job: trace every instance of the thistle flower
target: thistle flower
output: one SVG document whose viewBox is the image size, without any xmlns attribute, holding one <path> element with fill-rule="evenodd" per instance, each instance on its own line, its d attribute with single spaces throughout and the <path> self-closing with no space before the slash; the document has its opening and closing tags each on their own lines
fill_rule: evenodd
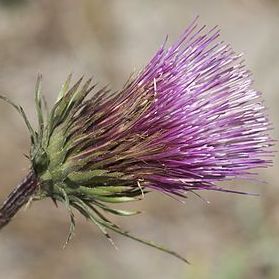
<svg viewBox="0 0 279 279">
<path fill-rule="evenodd" d="M 90 79 L 83 83 L 82 78 L 70 88 L 71 77 L 64 83 L 57 100 L 50 112 L 46 110 L 41 93 L 41 77 L 38 78 L 35 101 L 38 118 L 38 131 L 34 130 L 29 123 L 22 108 L 8 100 L 23 116 L 31 135 L 31 149 L 30 154 L 31 170 L 29 175 L 10 196 L 1 210 L 2 226 L 8 222 L 15 213 L 30 198 L 39 199 L 50 197 L 55 202 L 63 202 L 70 213 L 71 221 L 70 236 L 74 227 L 74 208 L 97 225 L 109 239 L 107 229 L 114 231 L 170 253 L 184 260 L 180 255 L 152 243 L 138 239 L 109 221 L 103 213 L 111 213 L 124 216 L 138 213 L 115 209 L 109 204 L 139 200 L 151 190 L 184 197 L 186 193 L 201 190 L 211 190 L 243 193 L 237 191 L 225 189 L 218 186 L 218 182 L 238 178 L 252 178 L 251 169 L 266 167 L 272 163 L 270 159 L 272 142 L 268 134 L 270 127 L 259 92 L 253 89 L 250 71 L 246 69 L 241 56 L 235 53 L 230 46 L 218 40 L 219 32 L 216 28 L 205 32 L 205 26 L 199 28 L 195 20 L 185 31 L 180 39 L 168 49 L 165 42 L 144 69 L 137 75 L 129 80 L 122 90 L 113 93 L 106 87 L 96 90 Z"/>
</svg>

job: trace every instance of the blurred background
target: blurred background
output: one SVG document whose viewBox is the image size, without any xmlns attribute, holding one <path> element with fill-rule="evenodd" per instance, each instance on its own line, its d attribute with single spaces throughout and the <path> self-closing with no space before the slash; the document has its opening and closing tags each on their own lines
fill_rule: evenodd
<svg viewBox="0 0 279 279">
<path fill-rule="evenodd" d="M 139 216 L 114 219 L 121 225 L 139 236 L 162 243 L 186 256 L 192 264 L 186 265 L 172 257 L 117 235 L 113 235 L 119 249 L 115 250 L 92 224 L 86 222 L 82 217 L 78 218 L 76 235 L 66 249 L 62 249 L 68 230 L 68 216 L 62 205 L 57 210 L 50 200 L 32 204 L 31 209 L 21 211 L 10 225 L 0 232 L 0 278 L 14 279 L 103 278 L 163 279 L 204 278 L 208 279 L 261 278 L 279 278 L 279 215 L 278 154 L 273 167 L 259 172 L 260 176 L 266 183 L 249 183 L 241 181 L 230 183 L 233 187 L 259 193 L 260 197 L 245 196 L 219 193 L 201 193 L 210 205 L 191 195 L 184 205 L 157 193 L 147 195 L 143 202 L 122 206 L 142 210 L 146 213 Z M 189 0 L 185 1 L 145 0 L 120 0 L 116 1 L 96 0 L 36 0 L 0 0 L 0 94 L 4 94 L 24 107 L 29 117 L 35 122 L 33 96 L 35 81 L 38 72 L 43 74 L 43 90 L 48 101 L 52 104 L 62 83 L 71 71 L 77 77 L 83 74 L 94 77 L 96 81 L 118 90 L 125 83 L 131 71 L 139 69 L 145 65 L 168 34 L 170 43 L 174 41 L 196 15 L 200 15 L 200 23 L 210 27 L 218 25 L 222 28 L 222 38 L 233 45 L 235 50 L 244 53 L 247 65 L 254 74 L 256 88 L 263 92 L 266 105 L 274 126 L 273 137 L 279 139 L 279 78 L 279 44 L 279 0 L 243 0 L 213 1 Z M 28 161 L 22 154 L 28 153 L 29 143 L 28 135 L 21 119 L 8 105 L 0 102 L 0 171 L 1 183 L 0 200 L 2 201 L 19 180 L 24 176 L 28 168 Z"/>
</svg>

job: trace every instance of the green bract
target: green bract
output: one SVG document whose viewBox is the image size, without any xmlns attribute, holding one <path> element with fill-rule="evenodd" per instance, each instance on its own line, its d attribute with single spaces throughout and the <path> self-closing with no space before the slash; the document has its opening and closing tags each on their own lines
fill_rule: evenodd
<svg viewBox="0 0 279 279">
<path fill-rule="evenodd" d="M 90 87 L 91 79 L 81 86 L 82 78 L 73 87 L 69 88 L 70 76 L 63 86 L 56 103 L 46 118 L 42 108 L 42 100 L 40 92 L 39 79 L 36 94 L 36 105 L 39 124 L 39 129 L 37 133 L 32 133 L 32 142 L 31 159 L 33 167 L 38 176 L 42 186 L 42 192 L 58 200 L 65 199 L 65 194 L 72 202 L 72 196 L 94 201 L 117 202 L 131 201 L 139 198 L 142 194 L 142 188 L 130 187 L 135 184 L 132 178 L 120 172 L 112 172 L 102 168 L 102 162 L 95 168 L 96 164 L 92 163 L 92 158 L 103 155 L 94 153 L 87 156 L 85 151 L 87 143 L 92 141 L 92 133 L 85 133 L 86 125 L 80 127 L 79 117 L 82 111 L 85 107 L 84 99 L 90 92 L 94 86 Z M 90 119 L 87 119 L 87 127 L 91 124 Z"/>
<path fill-rule="evenodd" d="M 68 210 L 70 217 L 70 231 L 66 243 L 70 240 L 75 227 L 75 221 L 73 209 L 77 210 L 88 219 L 95 223 L 108 239 L 113 243 L 106 229 L 108 229 L 173 255 L 186 262 L 188 261 L 176 253 L 154 243 L 140 239 L 123 230 L 109 220 L 102 214 L 109 213 L 121 216 L 128 216 L 140 213 L 139 211 L 127 211 L 113 208 L 109 204 L 128 202 L 141 199 L 146 191 L 141 184 L 141 179 L 137 178 L 132 174 L 106 168 L 107 164 L 116 160 L 112 156 L 105 158 L 101 147 L 94 153 L 94 142 L 95 132 L 90 130 L 98 113 L 94 113 L 94 104 L 104 99 L 108 101 L 116 96 L 104 88 L 86 98 L 95 86 L 91 86 L 91 78 L 82 84 L 83 77 L 70 88 L 71 74 L 64 84 L 52 109 L 49 112 L 46 103 L 41 93 L 41 78 L 39 74 L 37 81 L 35 93 L 35 100 L 38 122 L 38 130 L 36 131 L 32 128 L 22 108 L 18 106 L 3 96 L 1 98 L 10 103 L 23 117 L 30 133 L 31 140 L 30 159 L 34 173 L 39 182 L 39 187 L 33 199 L 37 200 L 50 197 L 57 206 L 57 201 L 62 202 Z M 142 108 L 145 109 L 145 103 Z"/>
</svg>

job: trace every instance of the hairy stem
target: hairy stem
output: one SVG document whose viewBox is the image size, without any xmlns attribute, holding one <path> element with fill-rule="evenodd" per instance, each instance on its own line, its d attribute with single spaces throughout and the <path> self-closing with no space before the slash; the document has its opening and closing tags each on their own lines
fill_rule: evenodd
<svg viewBox="0 0 279 279">
<path fill-rule="evenodd" d="M 0 209 L 0 229 L 1 229 L 10 222 L 12 218 L 19 210 L 23 205 L 27 203 L 29 199 L 35 191 L 37 189 L 38 183 L 35 175 L 33 171 L 31 170 L 27 175 L 10 194 L 5 201 Z"/>
</svg>

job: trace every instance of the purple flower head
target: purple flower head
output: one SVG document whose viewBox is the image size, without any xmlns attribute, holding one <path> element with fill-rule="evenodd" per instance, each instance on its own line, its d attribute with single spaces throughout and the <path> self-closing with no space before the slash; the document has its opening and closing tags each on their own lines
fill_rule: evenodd
<svg viewBox="0 0 279 279">
<path fill-rule="evenodd" d="M 75 117 L 81 128 L 86 117 L 90 113 L 90 125 L 83 134 L 90 132 L 92 136 L 92 142 L 76 157 L 94 156 L 93 163 L 111 172 L 122 172 L 142 186 L 173 194 L 179 194 L 195 190 L 225 190 L 218 186 L 217 182 L 237 178 L 252 178 L 251 169 L 270 165 L 270 148 L 272 141 L 267 133 L 270 127 L 261 98 L 261 94 L 252 87 L 251 73 L 245 67 L 242 57 L 234 52 L 231 47 L 218 39 L 220 31 L 215 28 L 207 32 L 205 26 L 199 27 L 195 20 L 186 30 L 179 41 L 168 48 L 164 44 L 138 76 L 127 84 L 122 91 L 111 96 L 103 90 L 93 97 L 91 102 L 85 105 L 82 114 Z"/>
<path fill-rule="evenodd" d="M 271 163 L 273 141 L 269 136 L 270 124 L 266 116 L 260 93 L 252 88 L 251 74 L 246 68 L 241 57 L 232 50 L 230 46 L 219 40 L 219 32 L 217 28 L 207 31 L 205 26 L 199 27 L 196 19 L 185 31 L 180 39 L 168 49 L 165 42 L 144 69 L 137 75 L 129 80 L 121 91 L 112 93 L 105 87 L 89 96 L 94 87 L 90 87 L 91 79 L 81 86 L 82 78 L 70 89 L 70 77 L 64 84 L 56 102 L 48 115 L 44 113 L 39 78 L 36 93 L 36 104 L 39 126 L 38 131 L 34 132 L 21 107 L 12 104 L 23 116 L 30 131 L 32 144 L 30 155 L 32 170 L 24 182 L 10 197 L 10 201 L 16 200 L 23 192 L 25 199 L 21 199 L 20 207 L 34 191 L 41 198 L 48 197 L 64 203 L 71 216 L 71 233 L 74 227 L 73 207 L 97 225 L 110 240 L 108 229 L 158 248 L 184 260 L 180 255 L 137 238 L 124 231 L 107 219 L 103 213 L 110 213 L 125 216 L 137 213 L 120 210 L 110 207 L 108 203 L 118 203 L 140 199 L 145 192 L 154 189 L 164 193 L 183 196 L 188 192 L 199 190 L 213 190 L 243 193 L 221 188 L 218 182 L 236 178 L 247 179 L 254 178 L 250 169 L 268 167 Z M 0 227 L 8 222 L 15 212 L 8 201 L 0 211 Z"/>
</svg>

